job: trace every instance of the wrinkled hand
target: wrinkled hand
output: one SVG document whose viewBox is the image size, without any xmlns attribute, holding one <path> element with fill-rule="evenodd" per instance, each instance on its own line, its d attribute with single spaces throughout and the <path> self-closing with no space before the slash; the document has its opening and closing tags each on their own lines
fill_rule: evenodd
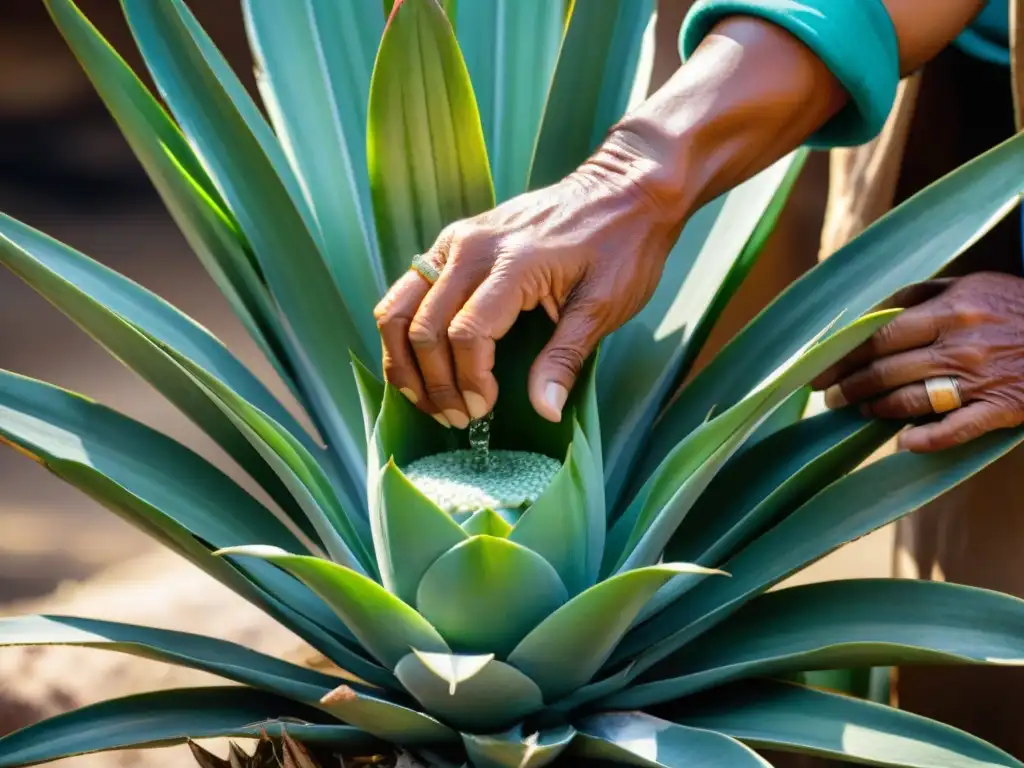
<svg viewBox="0 0 1024 768">
<path fill-rule="evenodd" d="M 492 410 L 499 393 L 493 373 L 495 342 L 509 331 L 520 312 L 542 307 L 558 325 L 528 375 L 530 400 L 540 416 L 559 422 L 563 406 L 583 363 L 603 336 L 616 329 L 643 307 L 657 285 L 668 252 L 681 225 L 635 177 L 643 161 L 624 146 L 606 145 L 584 166 L 556 185 L 511 199 L 491 211 L 449 226 L 424 257 L 442 273 L 433 287 L 419 273 L 412 270 L 395 283 L 375 311 L 382 338 L 385 378 L 421 409 L 445 424 L 461 428 Z"/>
<path fill-rule="evenodd" d="M 833 408 L 860 402 L 863 413 L 889 419 L 917 418 L 933 413 L 923 381 L 934 376 L 954 376 L 960 387 L 963 406 L 934 421 L 911 428 L 900 434 L 900 446 L 915 452 L 930 452 L 945 449 L 974 439 L 993 430 L 1024 424 L 1024 279 L 999 273 L 976 273 L 960 279 L 931 281 L 911 288 L 902 298 L 901 305 L 910 307 L 813 383 L 818 389 L 826 388 L 826 404 Z"/>
</svg>

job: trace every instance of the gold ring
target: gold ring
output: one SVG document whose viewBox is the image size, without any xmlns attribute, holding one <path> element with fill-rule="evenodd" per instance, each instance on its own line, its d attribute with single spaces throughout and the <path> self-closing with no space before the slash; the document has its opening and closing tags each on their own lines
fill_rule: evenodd
<svg viewBox="0 0 1024 768">
<path fill-rule="evenodd" d="M 440 271 L 421 254 L 417 254 L 412 258 L 411 265 L 411 269 L 415 271 L 425 280 L 431 285 L 435 284 L 440 276 Z"/>
<path fill-rule="evenodd" d="M 937 414 L 945 413 L 959 408 L 963 405 L 960 385 L 955 377 L 947 376 L 941 376 L 927 379 L 924 382 L 929 400 L 933 410 Z"/>
</svg>

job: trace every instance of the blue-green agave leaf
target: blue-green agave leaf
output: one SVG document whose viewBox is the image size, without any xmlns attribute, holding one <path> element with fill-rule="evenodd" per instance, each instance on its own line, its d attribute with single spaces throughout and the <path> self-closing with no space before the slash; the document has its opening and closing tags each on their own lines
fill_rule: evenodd
<svg viewBox="0 0 1024 768">
<path fill-rule="evenodd" d="M 904 580 L 855 579 L 800 586 L 761 595 L 701 638 L 701 642 L 688 645 L 648 671 L 629 689 L 609 700 L 609 706 L 647 706 L 655 695 L 660 702 L 743 677 L 767 676 L 803 670 L 919 664 L 979 664 L 1024 665 L 1024 601 L 1000 593 L 947 583 Z"/>
<path fill-rule="evenodd" d="M 457 653 L 492 653 L 503 659 L 542 620 L 566 602 L 569 594 L 554 568 L 544 558 L 523 546 L 506 539 L 489 536 L 475 536 L 457 545 L 437 559 L 425 572 L 417 590 L 415 606 Z"/>
<path fill-rule="evenodd" d="M 525 637 L 508 656 L 508 662 L 537 682 L 547 701 L 555 701 L 588 682 L 608 658 L 639 612 L 655 592 L 677 574 L 719 574 L 723 572 L 688 564 L 665 564 L 622 573 L 586 590 L 552 613 Z"/>
<path fill-rule="evenodd" d="M 399 0 L 394 7 L 381 40 L 370 88 L 368 123 L 368 165 L 371 190 L 386 279 L 392 282 L 408 270 L 411 256 L 428 250 L 446 225 L 494 207 L 494 194 L 480 118 L 469 77 L 450 22 L 436 0 Z"/>
<path fill-rule="evenodd" d="M 899 290 L 934 275 L 973 244 L 1018 205 L 1024 186 L 1024 136 L 1010 139 L 944 177 L 888 213 L 859 236 L 794 283 L 740 333 L 694 378 L 656 426 L 647 449 L 652 461 L 660 461 L 682 437 L 700 425 L 712 407 L 722 410 L 739 401 L 841 311 L 845 311 L 840 326 L 877 306 Z"/>
<path fill-rule="evenodd" d="M 325 259 L 368 349 L 380 346 L 372 310 L 386 288 L 374 224 L 367 173 L 366 146 L 367 99 L 375 53 L 385 25 L 381 7 L 373 2 L 339 3 L 328 0 L 299 0 L 284 14 L 277 0 L 244 0 L 243 11 L 251 47 L 258 64 L 260 89 L 277 133 L 306 194 L 322 242 Z"/>
<path fill-rule="evenodd" d="M 470 0 L 458 4 L 456 13 L 458 42 L 465 60 L 477 102 L 494 180 L 497 201 L 501 202 L 526 190 L 536 138 L 560 47 L 565 25 L 564 0 Z"/>
<path fill-rule="evenodd" d="M 501 538 L 508 538 L 513 529 L 512 525 L 501 515 L 492 509 L 485 508 L 472 513 L 466 520 L 460 523 L 461 529 L 471 536 L 486 535 Z"/>
<path fill-rule="evenodd" d="M 418 490 L 395 465 L 390 459 L 381 473 L 379 489 L 380 498 L 373 524 L 374 543 L 383 585 L 400 599 L 411 605 L 416 603 L 418 588 L 426 572 L 443 554 L 469 538 L 468 534 L 447 514 Z"/>
<path fill-rule="evenodd" d="M 413 652 L 405 656 L 395 668 L 395 674 L 404 686 L 427 711 L 464 731 L 487 733 L 510 727 L 543 707 L 543 698 L 536 684 L 513 667 L 495 659 L 491 655 L 463 657 L 434 653 Z"/>
<path fill-rule="evenodd" d="M 71 0 L 45 0 L 47 9 L 113 117 L 190 246 L 227 299 L 238 317 L 285 382 L 294 387 L 286 352 L 287 342 L 261 272 L 225 203 L 177 126 L 145 86 Z"/>
<path fill-rule="evenodd" d="M 640 454 L 651 427 L 665 400 L 678 388 L 722 310 L 756 260 L 803 165 L 806 153 L 800 152 L 789 155 L 723 197 L 706 205 L 688 222 L 668 258 L 657 289 L 643 311 L 603 342 L 598 381 L 606 462 L 605 469 L 611 500 L 617 501 Z"/>
<path fill-rule="evenodd" d="M 754 748 L 804 753 L 821 757 L 880 766 L 897 766 L 901 768 L 944 768 L 954 765 L 964 768 L 1019 767 L 1022 762 L 978 738 L 950 726 L 894 708 L 791 684 L 768 681 L 750 681 L 688 698 L 670 708 L 664 715 L 676 723 L 723 733 Z"/>
<path fill-rule="evenodd" d="M 770 764 L 748 747 L 726 735 L 707 730 L 683 726 L 642 713 L 637 712 L 596 715 L 577 724 L 578 733 L 570 749 L 570 754 L 575 757 L 652 768 L 770 768 Z"/>
<path fill-rule="evenodd" d="M 324 709 L 349 724 L 393 744 L 418 746 L 422 745 L 454 743 L 459 740 L 458 734 L 431 716 L 403 704 L 386 699 L 381 693 L 363 690 L 348 684 L 343 684 L 324 696 L 319 703 Z"/>
<path fill-rule="evenodd" d="M 374 428 L 382 407 L 385 393 L 385 384 L 376 376 L 357 358 L 352 356 L 352 367 L 362 408 L 363 415 L 365 436 L 368 444 L 372 439 Z"/>
<path fill-rule="evenodd" d="M 374 749 L 382 746 L 378 740 L 358 729 L 333 723 L 328 715 L 313 708 L 276 695 L 240 686 L 167 690 L 109 700 L 48 719 L 0 738 L 0 768 L 16 768 L 83 754 L 130 748 L 167 746 L 193 739 L 224 737 L 243 737 L 258 738 L 263 731 L 279 737 L 283 729 L 293 738 L 306 743 L 323 743 L 355 749 Z"/>
<path fill-rule="evenodd" d="M 608 130 L 623 115 L 631 93 L 640 48 L 645 30 L 654 8 L 653 0 L 606 0 L 600 3 L 573 1 L 568 22 L 545 107 L 530 172 L 529 187 L 535 189 L 560 181 L 585 160 L 605 137 Z"/>
<path fill-rule="evenodd" d="M 86 647 L 120 652 L 208 672 L 230 680 L 272 692 L 297 701 L 315 703 L 339 683 L 337 679 L 249 649 L 231 642 L 195 634 L 103 621 L 61 616 L 26 615 L 0 619 L 0 647 L 60 645 Z"/>
<path fill-rule="evenodd" d="M 902 517 L 953 488 L 1024 441 L 1024 428 L 994 432 L 968 445 L 935 454 L 898 453 L 868 465 L 827 487 L 723 565 L 733 578 L 703 582 L 689 592 L 686 601 L 679 601 L 630 633 L 620 647 L 621 658 L 637 658 L 633 673 L 637 675 L 730 615 L 748 601 L 838 547 Z"/>
<path fill-rule="evenodd" d="M 386 667 L 392 668 L 414 647 L 442 653 L 450 652 L 448 646 L 431 624 L 413 609 L 369 578 L 329 561 L 309 556 L 292 555 L 276 547 L 262 546 L 225 548 L 218 553 L 227 556 L 255 557 L 269 561 L 283 568 L 305 583 L 333 609 L 365 648 Z"/>
<path fill-rule="evenodd" d="M 469 758 L 476 768 L 543 768 L 556 760 L 569 746 L 576 734 L 575 728 L 565 725 L 532 733 L 524 736 L 523 729 L 520 725 L 504 732 L 494 735 L 479 735 L 463 733 L 462 740 Z"/>
<path fill-rule="evenodd" d="M 252 133 L 252 125 L 225 80 L 218 64 L 195 36 L 197 26 L 179 1 L 152 4 L 146 0 L 122 0 L 130 27 L 159 90 L 233 212 L 260 265 L 277 306 L 288 321 L 288 333 L 294 337 L 297 354 L 294 365 L 300 390 L 309 404 L 315 423 L 351 477 L 361 482 L 364 475 L 365 445 L 359 434 L 362 419 L 355 384 L 349 368 L 349 348 L 363 359 L 375 359 L 364 346 L 315 240 L 279 172 L 281 167 L 268 158 L 264 142 Z"/>
</svg>

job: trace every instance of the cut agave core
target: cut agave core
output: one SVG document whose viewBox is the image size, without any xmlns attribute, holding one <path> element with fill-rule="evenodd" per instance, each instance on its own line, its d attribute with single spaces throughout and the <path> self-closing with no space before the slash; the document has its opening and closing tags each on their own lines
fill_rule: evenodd
<svg viewBox="0 0 1024 768">
<path fill-rule="evenodd" d="M 413 485 L 445 512 L 457 516 L 485 509 L 492 509 L 509 513 L 521 513 L 538 499 L 561 468 L 561 462 L 543 454 L 516 450 L 491 450 L 486 469 L 480 471 L 475 464 L 476 453 L 472 450 L 466 449 L 435 454 L 413 461 L 403 468 L 403 472 Z"/>
</svg>

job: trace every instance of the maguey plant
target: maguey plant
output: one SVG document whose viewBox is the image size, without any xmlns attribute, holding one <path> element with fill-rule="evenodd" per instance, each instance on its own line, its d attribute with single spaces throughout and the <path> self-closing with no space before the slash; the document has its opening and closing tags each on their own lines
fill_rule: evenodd
<svg viewBox="0 0 1024 768">
<path fill-rule="evenodd" d="M 1003 431 L 938 456 L 898 453 L 857 468 L 900 427 L 844 410 L 803 419 L 808 382 L 899 311 L 876 308 L 899 289 L 938 272 L 1014 206 L 1024 187 L 1024 138 L 1014 138 L 914 197 L 785 291 L 675 396 L 724 304 L 750 269 L 801 167 L 803 152 L 784 159 L 689 220 L 652 301 L 589 361 L 559 424 L 538 417 L 526 398 L 526 371 L 553 328 L 543 311 L 523 315 L 495 353 L 500 395 L 492 416 L 468 433 L 441 426 L 383 383 L 372 307 L 446 225 L 573 170 L 645 87 L 650 70 L 651 0 L 398 0 L 391 9 L 367 0 L 243 0 L 264 110 L 259 108 L 181 0 L 122 0 L 123 10 L 161 97 L 158 102 L 69 0 L 44 2 L 194 250 L 316 428 L 308 431 L 220 341 L 153 293 L 24 224 L 0 216 L 0 261 L 189 416 L 265 491 L 265 504 L 184 446 L 94 401 L 13 373 L 0 374 L 0 433 L 4 441 L 215 577 L 304 639 L 344 674 L 311 670 L 216 638 L 80 618 L 33 615 L 0 620 L 2 645 L 77 645 L 139 655 L 214 673 L 231 685 L 147 693 L 76 709 L 0 739 L 0 766 L 24 766 L 75 754 L 214 737 L 265 737 L 257 763 L 288 738 L 309 753 L 349 759 L 525 768 L 586 759 L 645 766 L 764 766 L 756 749 L 806 752 L 880 766 L 1021 765 L 998 749 L 953 728 L 862 699 L 795 682 L 803 672 L 925 663 L 1019 663 L 1024 657 L 1024 603 L 1005 595 L 943 583 L 855 579 L 769 591 L 775 584 L 845 543 L 910 513 L 1021 443 L 1024 431 Z"/>
</svg>

